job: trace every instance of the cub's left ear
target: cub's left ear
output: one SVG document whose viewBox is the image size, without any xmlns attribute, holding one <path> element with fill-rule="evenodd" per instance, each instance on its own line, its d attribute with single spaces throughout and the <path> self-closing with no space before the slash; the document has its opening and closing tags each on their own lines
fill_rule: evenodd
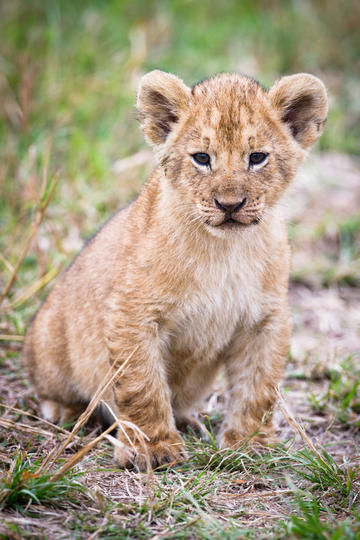
<svg viewBox="0 0 360 540">
<path fill-rule="evenodd" d="M 137 101 L 138 116 L 147 141 L 152 145 L 156 146 L 165 142 L 175 123 L 177 123 L 182 112 L 187 108 L 191 93 L 190 88 L 185 85 L 181 79 L 169 73 L 158 70 L 154 70 L 143 77 L 141 80 L 138 92 Z"/>
<path fill-rule="evenodd" d="M 283 77 L 273 85 L 269 92 L 269 95 L 275 108 L 279 110 L 282 121 L 288 125 L 291 131 L 293 136 L 302 147 L 306 148 L 313 144 L 321 134 L 326 120 L 328 109 L 328 103 L 326 90 L 324 84 L 315 76 L 308 74 L 298 74 Z"/>
</svg>

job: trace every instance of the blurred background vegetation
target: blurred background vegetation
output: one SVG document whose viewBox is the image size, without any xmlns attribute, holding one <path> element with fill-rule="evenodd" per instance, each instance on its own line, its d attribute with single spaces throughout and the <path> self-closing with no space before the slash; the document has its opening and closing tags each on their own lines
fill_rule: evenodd
<svg viewBox="0 0 360 540">
<path fill-rule="evenodd" d="M 31 232 L 31 228 L 56 180 L 57 184 L 53 198 L 30 250 L 20 268 L 15 285 L 8 295 L 10 306 L 21 308 L 10 312 L 13 330 L 22 334 L 25 322 L 38 302 L 36 295 L 80 247 L 82 242 L 110 213 L 136 193 L 149 170 L 148 154 L 138 153 L 145 146 L 135 118 L 134 101 L 139 77 L 155 67 L 173 72 L 192 84 L 219 71 L 233 70 L 250 74 L 269 87 L 280 75 L 304 71 L 316 74 L 324 80 L 329 92 L 330 112 L 326 131 L 319 144 L 318 150 L 356 154 L 360 147 L 360 2 L 324 0 L 230 0 L 226 1 L 162 0 L 3 0 L 0 4 L 0 214 L 1 239 L 0 288 L 4 287 Z M 352 246 L 360 227 L 360 219 L 351 216 L 350 228 L 343 233 Z M 137 154 L 139 167 L 133 168 L 118 160 Z"/>
</svg>

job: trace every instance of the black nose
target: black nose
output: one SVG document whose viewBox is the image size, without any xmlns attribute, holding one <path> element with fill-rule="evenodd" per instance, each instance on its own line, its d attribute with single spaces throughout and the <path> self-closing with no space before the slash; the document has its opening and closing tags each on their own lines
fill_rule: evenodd
<svg viewBox="0 0 360 540">
<path fill-rule="evenodd" d="M 246 198 L 245 197 L 242 201 L 233 203 L 229 203 L 225 201 L 218 201 L 215 197 L 214 201 L 217 208 L 224 211 L 224 212 L 231 213 L 235 212 L 239 210 L 244 206 L 246 202 Z"/>
</svg>

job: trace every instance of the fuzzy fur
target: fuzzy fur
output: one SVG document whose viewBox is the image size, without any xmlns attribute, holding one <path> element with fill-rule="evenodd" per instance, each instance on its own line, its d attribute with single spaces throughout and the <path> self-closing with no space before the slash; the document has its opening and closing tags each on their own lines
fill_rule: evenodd
<svg viewBox="0 0 360 540">
<path fill-rule="evenodd" d="M 289 252 L 286 229 L 278 203 L 302 161 L 306 150 L 320 136 L 327 114 L 327 98 L 323 84 L 314 76 L 303 74 L 281 78 L 268 92 L 252 79 L 234 74 L 222 74 L 189 88 L 175 76 L 156 70 L 142 77 L 137 100 L 139 117 L 146 139 L 154 148 L 159 164 L 136 201 L 113 217 L 83 249 L 74 262 L 58 281 L 29 328 L 24 346 L 24 356 L 47 418 L 60 422 L 82 409 L 92 397 L 111 366 L 116 369 L 136 350 L 127 367 L 105 399 L 120 419 L 131 420 L 148 435 L 148 450 L 153 466 L 173 461 L 184 455 L 184 444 L 176 427 L 196 423 L 192 418 L 196 404 L 207 392 L 221 365 L 225 367 L 229 387 L 227 411 L 219 434 L 219 446 L 235 448 L 257 430 L 257 440 L 266 440 L 272 431 L 271 409 L 275 400 L 274 388 L 280 381 L 288 348 L 291 329 L 287 299 Z M 132 452 L 117 447 L 115 455 L 120 466 L 136 465 L 144 469 L 146 460 L 135 440 Z M 215 199 L 225 205 L 246 201 L 227 223 Z M 198 152 L 207 152 L 211 159 L 211 167 L 200 166 L 191 156 Z M 262 151 L 268 155 L 263 164 L 249 165 L 249 154 Z M 128 447 L 126 437 L 119 431 L 116 437 Z"/>
</svg>

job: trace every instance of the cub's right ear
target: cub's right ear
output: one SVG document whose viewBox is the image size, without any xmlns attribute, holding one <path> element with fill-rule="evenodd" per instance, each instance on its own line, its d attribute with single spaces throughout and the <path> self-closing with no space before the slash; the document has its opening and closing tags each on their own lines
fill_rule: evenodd
<svg viewBox="0 0 360 540">
<path fill-rule="evenodd" d="M 141 80 L 138 92 L 137 101 L 138 116 L 147 141 L 154 146 L 164 143 L 174 124 L 178 122 L 181 112 L 187 108 L 191 93 L 190 88 L 185 85 L 182 80 L 171 74 L 158 70 L 154 70 L 144 76 Z"/>
</svg>

